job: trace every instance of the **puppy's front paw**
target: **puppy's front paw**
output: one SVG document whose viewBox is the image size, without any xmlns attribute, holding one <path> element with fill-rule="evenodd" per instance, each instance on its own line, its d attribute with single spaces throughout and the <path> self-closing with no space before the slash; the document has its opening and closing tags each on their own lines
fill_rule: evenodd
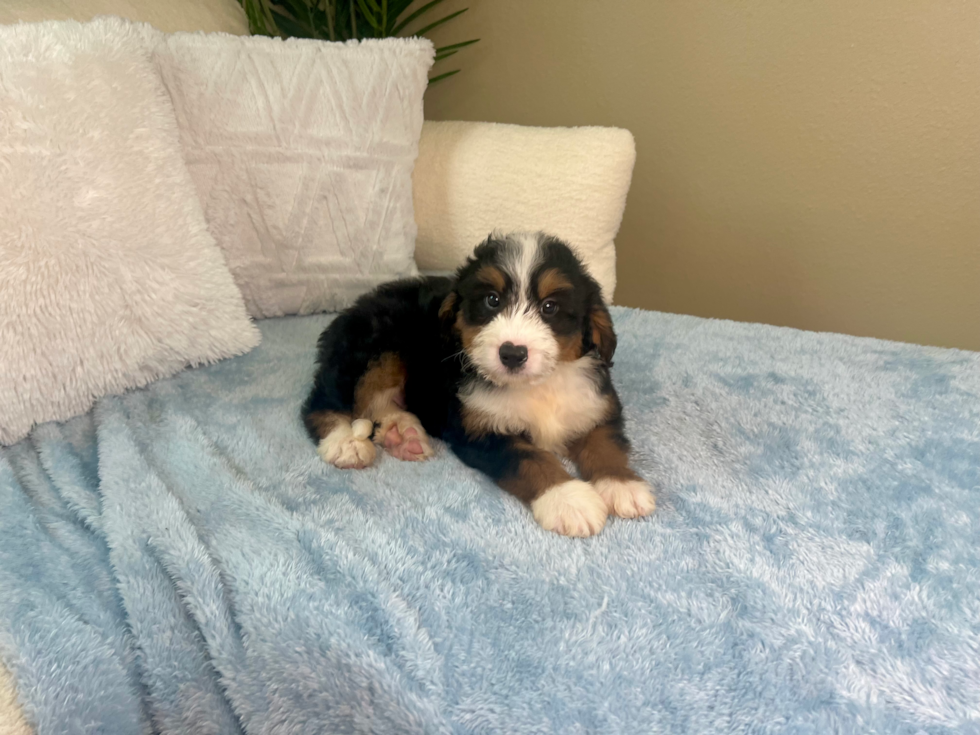
<svg viewBox="0 0 980 735">
<path fill-rule="evenodd" d="M 318 454 L 324 461 L 341 469 L 361 469 L 366 467 L 374 461 L 376 454 L 376 449 L 370 439 L 373 423 L 364 419 L 357 419 L 352 425 L 345 422 L 335 427 L 318 445 Z"/>
<path fill-rule="evenodd" d="M 568 536 L 585 537 L 598 533 L 604 526 L 607 515 L 606 504 L 589 483 L 579 480 L 570 480 L 548 489 L 530 505 L 535 519 L 544 529 Z"/>
<path fill-rule="evenodd" d="M 419 461 L 427 459 L 434 454 L 428 437 L 418 418 L 414 414 L 407 412 L 397 412 L 387 416 L 379 422 L 379 428 L 376 434 L 377 440 L 383 444 L 387 452 L 398 459 L 406 461 Z"/>
<path fill-rule="evenodd" d="M 655 501 L 652 489 L 649 484 L 642 480 L 626 480 L 606 477 L 594 480 L 594 488 L 605 502 L 609 513 L 624 518 L 635 518 L 648 515 L 655 510 Z"/>
</svg>

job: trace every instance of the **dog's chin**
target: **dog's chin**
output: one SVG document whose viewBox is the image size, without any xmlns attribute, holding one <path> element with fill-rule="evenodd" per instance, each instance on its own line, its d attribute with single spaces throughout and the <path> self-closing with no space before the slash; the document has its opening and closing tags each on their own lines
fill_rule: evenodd
<svg viewBox="0 0 980 735">
<path fill-rule="evenodd" d="M 508 387 L 528 385 L 533 385 L 541 382 L 548 378 L 554 371 L 554 364 L 549 363 L 535 369 L 526 368 L 516 372 L 508 370 L 499 365 L 484 366 L 478 364 L 478 371 L 485 380 L 498 387 Z"/>
<path fill-rule="evenodd" d="M 548 376 L 537 373 L 528 373 L 524 371 L 514 373 L 509 371 L 495 371 L 483 374 L 485 378 L 497 387 L 507 387 L 523 385 L 532 385 L 541 381 Z"/>
</svg>

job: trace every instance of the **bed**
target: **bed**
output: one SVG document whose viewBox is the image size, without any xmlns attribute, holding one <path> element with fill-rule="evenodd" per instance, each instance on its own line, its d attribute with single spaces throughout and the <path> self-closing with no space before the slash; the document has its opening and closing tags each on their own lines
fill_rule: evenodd
<svg viewBox="0 0 980 735">
<path fill-rule="evenodd" d="M 365 471 L 340 471 L 319 460 L 297 413 L 312 378 L 315 339 L 332 315 L 259 321 L 263 344 L 251 353 L 100 401 L 90 413 L 61 424 L 44 424 L 0 456 L 0 656 L 12 673 L 23 711 L 38 733 L 212 733 L 975 732 L 980 724 L 980 362 L 977 354 L 613 307 L 620 343 L 613 372 L 634 444 L 634 466 L 658 487 L 659 510 L 647 520 L 610 522 L 594 539 L 574 540 L 543 532 L 523 506 L 439 446 L 436 458 L 419 465 L 385 457 Z"/>
</svg>

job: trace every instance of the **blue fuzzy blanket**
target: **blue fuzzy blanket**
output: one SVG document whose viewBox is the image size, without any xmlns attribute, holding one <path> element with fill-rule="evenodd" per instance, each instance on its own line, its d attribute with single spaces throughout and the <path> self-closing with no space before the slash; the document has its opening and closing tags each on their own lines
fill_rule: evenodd
<svg viewBox="0 0 980 735">
<path fill-rule="evenodd" d="M 980 355 L 619 309 L 612 310 L 621 341 L 613 374 L 626 408 L 636 467 L 659 488 L 659 511 L 645 521 L 612 520 L 597 538 L 575 541 L 539 530 L 524 507 L 442 450 L 430 463 L 408 465 L 384 456 L 373 469 L 342 472 L 320 462 L 297 417 L 312 374 L 315 339 L 330 316 L 263 321 L 263 345 L 253 353 L 100 402 L 91 414 L 61 425 L 43 425 L 21 444 L 0 451 L 0 654 L 14 675 L 22 704 L 40 733 L 481 733 L 980 732 Z"/>
</svg>

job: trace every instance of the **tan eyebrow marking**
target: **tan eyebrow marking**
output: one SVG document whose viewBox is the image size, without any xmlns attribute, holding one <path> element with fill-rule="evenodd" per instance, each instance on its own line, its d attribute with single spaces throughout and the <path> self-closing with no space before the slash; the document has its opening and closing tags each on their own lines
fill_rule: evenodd
<svg viewBox="0 0 980 735">
<path fill-rule="evenodd" d="M 573 287 L 569 280 L 556 268 L 549 268 L 542 273 L 538 279 L 538 286 L 537 291 L 539 299 L 543 299 L 552 294 L 558 291 L 567 290 L 571 290 Z"/>
<path fill-rule="evenodd" d="M 506 284 L 506 280 L 502 272 L 496 266 L 484 266 L 479 269 L 475 275 L 476 279 L 494 288 L 500 292 L 504 291 Z"/>
</svg>

